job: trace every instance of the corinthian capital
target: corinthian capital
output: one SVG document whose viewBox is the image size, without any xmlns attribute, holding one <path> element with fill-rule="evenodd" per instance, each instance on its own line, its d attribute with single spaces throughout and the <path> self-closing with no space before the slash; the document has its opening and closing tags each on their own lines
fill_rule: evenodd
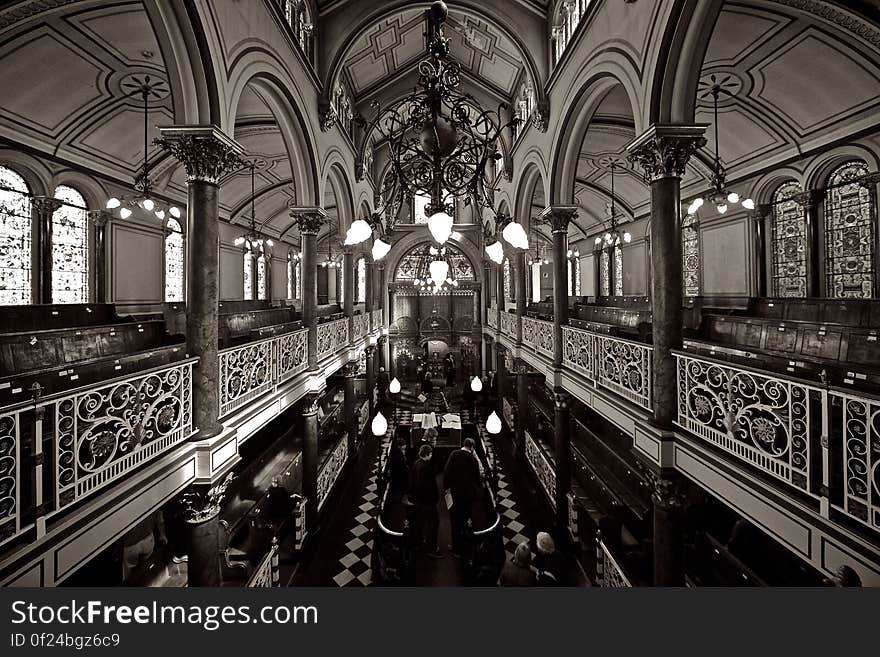
<svg viewBox="0 0 880 657">
<path fill-rule="evenodd" d="M 290 209 L 289 214 L 290 216 L 298 226 L 301 234 L 318 234 L 322 225 L 328 222 L 328 216 L 325 210 L 319 207 L 295 207 Z"/>
<path fill-rule="evenodd" d="M 708 126 L 701 124 L 699 125 L 654 125 L 627 146 L 629 161 L 642 166 L 646 179 L 651 180 L 670 177 L 681 177 L 685 172 L 687 163 L 694 153 L 706 144 L 704 133 Z"/>
<path fill-rule="evenodd" d="M 31 207 L 40 215 L 52 215 L 57 209 L 61 207 L 62 202 L 56 198 L 44 196 L 34 196 L 31 200 Z"/>
<path fill-rule="evenodd" d="M 538 222 L 550 224 L 552 233 L 562 232 L 567 233 L 569 223 L 577 217 L 578 211 L 577 206 L 547 206 L 538 217 Z"/>
<path fill-rule="evenodd" d="M 194 485 L 181 494 L 180 500 L 185 521 L 196 524 L 204 522 L 219 514 L 221 505 L 227 489 L 233 478 L 231 471 L 223 480 L 213 485 Z"/>
<path fill-rule="evenodd" d="M 170 153 L 185 166 L 188 182 L 198 181 L 216 184 L 223 175 L 243 166 L 243 148 L 214 126 L 173 126 L 160 128 L 161 137 L 153 142 Z"/>
</svg>

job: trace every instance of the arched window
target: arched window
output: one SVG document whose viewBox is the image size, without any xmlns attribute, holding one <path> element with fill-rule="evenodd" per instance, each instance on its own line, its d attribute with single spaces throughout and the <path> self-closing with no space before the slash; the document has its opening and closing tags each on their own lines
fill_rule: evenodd
<svg viewBox="0 0 880 657">
<path fill-rule="evenodd" d="M 696 216 L 688 213 L 681 222 L 683 289 L 684 297 L 695 297 L 700 295 L 701 258 L 700 251 L 699 233 Z"/>
<path fill-rule="evenodd" d="M 336 277 L 337 287 L 337 299 L 339 304 L 343 304 L 345 296 L 345 261 L 343 257 L 342 265 L 337 268 L 338 274 Z"/>
<path fill-rule="evenodd" d="M 574 296 L 581 296 L 581 264 L 579 255 L 576 255 L 573 261 L 574 269 L 573 276 L 574 274 Z"/>
<path fill-rule="evenodd" d="M 245 250 L 243 257 L 243 300 L 253 300 L 254 296 L 254 273 L 253 269 L 254 261 L 253 255 L 250 250 Z"/>
<path fill-rule="evenodd" d="M 166 222 L 164 249 L 164 274 L 165 302 L 181 302 L 185 300 L 184 291 L 185 269 L 183 234 L 181 224 L 174 217 L 169 217 Z"/>
<path fill-rule="evenodd" d="M 75 189 L 68 186 L 62 185 L 55 188 L 54 197 L 62 202 L 54 212 L 52 218 L 52 303 L 87 303 L 89 290 L 88 279 L 88 213 L 84 197 Z"/>
<path fill-rule="evenodd" d="M 365 303 L 366 297 L 366 261 L 364 255 L 358 258 L 356 266 L 357 272 L 356 283 L 357 287 L 356 294 L 356 303 Z"/>
<path fill-rule="evenodd" d="M 613 250 L 614 264 L 614 296 L 623 296 L 623 260 L 621 243 L 618 237 Z"/>
<path fill-rule="evenodd" d="M 851 161 L 837 168 L 829 178 L 825 195 L 825 260 L 826 296 L 834 298 L 872 298 L 875 293 L 875 201 L 871 189 L 860 180 L 870 172 L 863 161 Z"/>
<path fill-rule="evenodd" d="M 30 191 L 23 177 L 11 169 L 0 165 L 0 305 L 16 305 L 29 304 L 32 298 L 31 279 L 31 212 Z"/>
<path fill-rule="evenodd" d="M 779 297 L 807 297 L 808 242 L 806 220 L 803 207 L 796 199 L 797 195 L 802 193 L 802 187 L 792 180 L 780 186 L 773 195 L 772 202 L 771 254 L 772 260 L 772 295 Z"/>
<path fill-rule="evenodd" d="M 294 270 L 295 276 L 295 299 L 302 299 L 302 263 L 300 259 L 297 259 Z"/>
<path fill-rule="evenodd" d="M 263 253 L 257 257 L 257 298 L 260 300 L 265 300 L 268 298 L 267 279 L 267 255 Z"/>
<path fill-rule="evenodd" d="M 511 291 L 511 270 L 510 259 L 505 258 L 503 266 L 503 282 L 504 302 L 512 300 Z"/>
<path fill-rule="evenodd" d="M 574 288 L 574 283 L 573 279 L 574 275 L 573 268 L 573 263 L 571 258 L 567 258 L 567 274 L 568 286 L 567 293 L 568 297 L 573 296 Z"/>
</svg>

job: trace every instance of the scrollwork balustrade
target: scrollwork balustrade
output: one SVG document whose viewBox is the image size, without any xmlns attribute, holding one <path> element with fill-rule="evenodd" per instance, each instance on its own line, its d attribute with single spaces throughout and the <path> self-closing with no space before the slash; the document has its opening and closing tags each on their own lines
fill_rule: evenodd
<svg viewBox="0 0 880 657">
<path fill-rule="evenodd" d="M 318 509 L 321 509 L 333 487 L 348 457 L 348 451 L 347 436 L 343 436 L 339 441 L 333 451 L 324 464 L 321 469 L 318 476 L 317 487 Z"/>
<path fill-rule="evenodd" d="M 349 327 L 347 317 L 339 320 L 318 325 L 317 330 L 317 357 L 320 360 L 333 355 L 338 351 L 348 346 L 349 340 Z"/>
<path fill-rule="evenodd" d="M 553 465 L 531 436 L 527 430 L 524 437 L 525 439 L 525 451 L 527 460 L 534 471 L 539 481 L 553 508 L 556 506 L 556 480 L 555 469 Z"/>
</svg>

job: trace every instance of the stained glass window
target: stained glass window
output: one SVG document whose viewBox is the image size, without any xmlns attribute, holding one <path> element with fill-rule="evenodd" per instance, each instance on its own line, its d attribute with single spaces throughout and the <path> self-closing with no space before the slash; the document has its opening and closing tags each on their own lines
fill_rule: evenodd
<svg viewBox="0 0 880 657">
<path fill-rule="evenodd" d="M 684 217 L 681 224 L 683 288 L 684 297 L 695 297 L 700 295 L 700 278 L 701 266 L 699 233 L 696 216 L 688 214 Z"/>
<path fill-rule="evenodd" d="M 248 250 L 246 250 L 243 255 L 243 300 L 253 300 L 254 285 L 253 274 L 253 254 Z"/>
<path fill-rule="evenodd" d="M 600 254 L 599 263 L 600 296 L 611 296 L 611 279 L 610 256 L 608 249 L 602 249 Z"/>
<path fill-rule="evenodd" d="M 297 260 L 295 264 L 295 270 L 294 268 L 295 278 L 295 298 L 300 299 L 302 298 L 302 264 L 300 260 Z"/>
<path fill-rule="evenodd" d="M 571 258 L 567 258 L 567 275 L 568 285 L 567 296 L 573 296 L 573 263 Z"/>
<path fill-rule="evenodd" d="M 869 172 L 865 162 L 855 161 L 841 166 L 830 175 L 825 197 L 825 249 L 826 295 L 833 298 L 873 298 L 875 287 L 874 247 L 875 237 L 875 203 L 870 189 L 859 180 Z"/>
<path fill-rule="evenodd" d="M 792 181 L 784 184 L 777 189 L 773 196 L 771 240 L 772 274 L 772 295 L 779 297 L 807 297 L 807 228 L 804 207 L 794 198 L 803 191 L 799 184 Z"/>
<path fill-rule="evenodd" d="M 619 241 L 614 245 L 614 294 L 617 296 L 623 296 L 623 263 L 622 248 Z"/>
<path fill-rule="evenodd" d="M 512 300 L 511 289 L 511 267 L 509 259 L 505 259 L 503 266 L 503 280 L 504 302 Z"/>
<path fill-rule="evenodd" d="M 257 257 L 257 298 L 260 300 L 267 300 L 267 257 L 264 253 Z"/>
<path fill-rule="evenodd" d="M 184 263 L 184 242 L 181 224 L 174 217 L 169 217 L 166 222 L 166 228 L 164 248 L 164 270 L 165 302 L 181 302 L 185 300 L 184 293 L 184 280 L 185 276 Z"/>
<path fill-rule="evenodd" d="M 88 303 L 88 213 L 84 197 L 74 188 L 62 185 L 55 188 L 54 197 L 63 203 L 54 211 L 52 218 L 52 303 Z"/>
<path fill-rule="evenodd" d="M 343 266 L 338 268 L 338 276 L 336 277 L 337 287 L 337 299 L 340 304 L 344 303 L 345 287 L 345 267 L 344 265 L 345 261 L 343 258 Z"/>
<path fill-rule="evenodd" d="M 364 303 L 366 299 L 366 263 L 365 259 L 362 255 L 357 261 L 357 295 L 356 297 L 357 303 Z"/>
<path fill-rule="evenodd" d="M 418 224 L 427 224 L 427 218 L 425 210 L 426 206 L 430 204 L 432 198 L 428 195 L 420 194 L 415 194 L 413 200 L 413 223 Z"/>
<path fill-rule="evenodd" d="M 287 280 L 286 299 L 293 299 L 294 289 L 294 282 L 295 270 L 293 258 L 291 253 L 288 253 L 287 270 Z"/>
<path fill-rule="evenodd" d="M 27 304 L 31 302 L 31 214 L 30 191 L 23 177 L 11 169 L 0 166 L 0 304 L 7 305 Z"/>
<path fill-rule="evenodd" d="M 581 296 L 581 266 L 580 257 L 576 257 L 574 260 L 574 292 L 575 296 Z"/>
</svg>

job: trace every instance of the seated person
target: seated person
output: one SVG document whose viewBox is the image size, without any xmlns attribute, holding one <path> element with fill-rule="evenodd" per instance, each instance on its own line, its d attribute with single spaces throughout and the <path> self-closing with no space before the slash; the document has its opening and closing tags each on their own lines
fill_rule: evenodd
<svg viewBox="0 0 880 657">
<path fill-rule="evenodd" d="M 504 566 L 498 581 L 499 586 L 535 586 L 536 582 L 536 577 L 531 568 L 532 553 L 529 545 L 527 541 L 523 541 L 516 548 L 513 558 L 507 561 Z"/>
<path fill-rule="evenodd" d="M 547 532 L 539 532 L 536 539 L 537 547 L 537 553 L 534 558 L 534 565 L 538 572 L 537 581 L 539 585 L 548 586 L 565 585 L 567 581 L 564 556 L 556 548 L 552 538 Z"/>
<path fill-rule="evenodd" d="M 285 487 L 281 483 L 281 477 L 277 475 L 272 478 L 270 487 L 267 493 L 266 508 L 267 517 L 272 521 L 283 520 L 292 514 L 295 506 L 293 497 Z"/>
</svg>

